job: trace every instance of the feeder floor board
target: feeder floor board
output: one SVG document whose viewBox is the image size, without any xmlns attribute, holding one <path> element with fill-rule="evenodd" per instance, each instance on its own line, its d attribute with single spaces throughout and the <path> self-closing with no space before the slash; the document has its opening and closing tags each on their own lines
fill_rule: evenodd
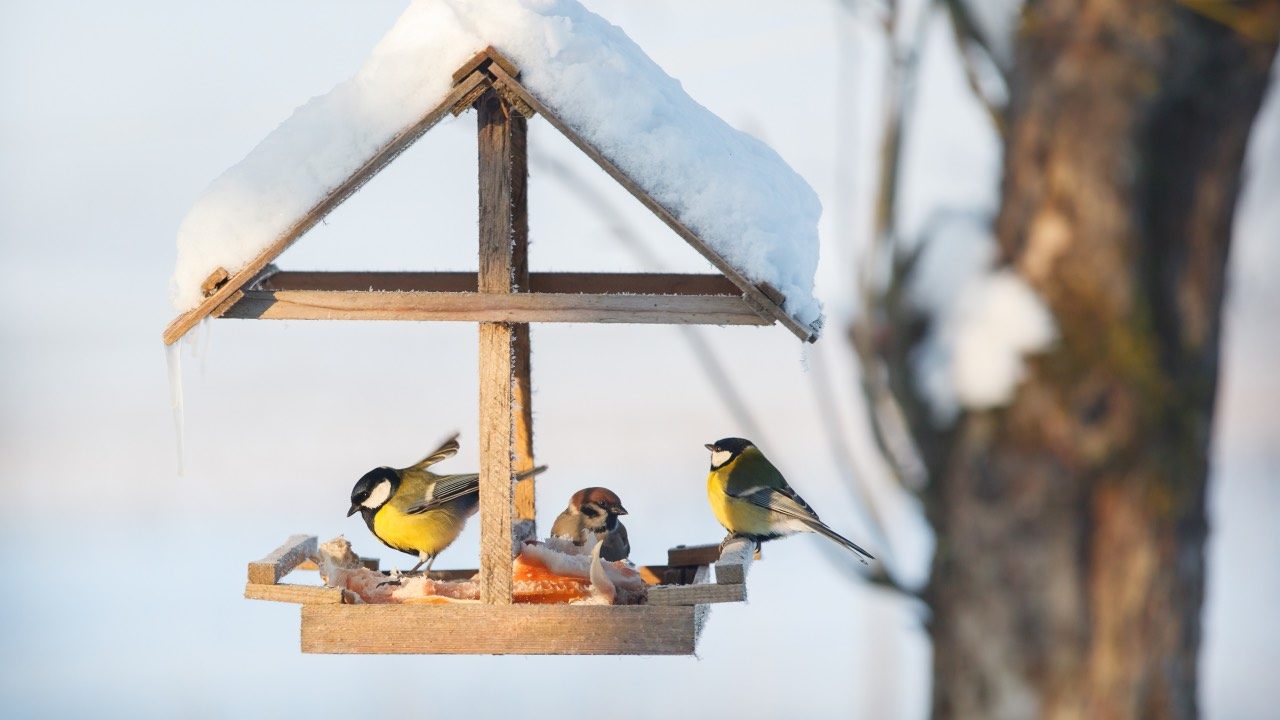
<svg viewBox="0 0 1280 720">
<path fill-rule="evenodd" d="M 706 612 L 705 606 L 644 606 L 522 605 L 501 606 L 478 604 L 436 605 L 302 605 L 301 650 L 305 653 L 380 654 L 693 655 Z"/>
</svg>

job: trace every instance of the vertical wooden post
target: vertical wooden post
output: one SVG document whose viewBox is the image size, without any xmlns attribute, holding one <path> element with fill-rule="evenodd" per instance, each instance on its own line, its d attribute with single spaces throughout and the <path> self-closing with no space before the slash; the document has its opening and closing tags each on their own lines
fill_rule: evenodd
<svg viewBox="0 0 1280 720">
<path fill-rule="evenodd" d="M 512 573 L 514 494 L 515 455 L 523 449 L 532 468 L 530 425 L 523 423 L 528 449 L 517 445 L 517 417 L 528 416 L 528 325 L 486 322 L 479 324 L 481 580 L 481 600 L 489 605 L 512 603 Z M 504 294 L 519 291 L 527 280 L 527 195 L 526 120 L 491 89 L 477 101 L 479 168 L 479 292 Z M 523 399 L 516 369 L 523 364 Z"/>
</svg>

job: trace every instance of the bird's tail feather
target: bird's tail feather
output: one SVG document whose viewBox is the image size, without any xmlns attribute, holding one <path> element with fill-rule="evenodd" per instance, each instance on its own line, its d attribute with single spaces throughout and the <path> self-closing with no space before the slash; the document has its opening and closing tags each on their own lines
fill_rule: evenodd
<svg viewBox="0 0 1280 720">
<path fill-rule="evenodd" d="M 866 565 L 866 559 L 876 559 L 871 554 L 850 540 L 841 535 L 820 521 L 815 520 L 806 523 L 813 531 L 827 538 L 865 558 L 861 557 L 857 558 Z"/>
</svg>

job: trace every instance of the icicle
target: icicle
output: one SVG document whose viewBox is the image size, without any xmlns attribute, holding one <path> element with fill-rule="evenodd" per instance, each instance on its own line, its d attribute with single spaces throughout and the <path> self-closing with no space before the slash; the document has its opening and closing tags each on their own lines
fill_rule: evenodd
<svg viewBox="0 0 1280 720">
<path fill-rule="evenodd" d="M 181 361 L 181 349 L 176 342 L 166 347 L 166 355 L 172 412 L 177 442 L 178 464 L 178 474 L 180 478 L 185 475 L 185 452 L 183 399 Z"/>
<path fill-rule="evenodd" d="M 200 350 L 198 354 L 200 374 L 204 377 L 207 366 L 207 359 L 210 353 L 212 332 L 212 325 L 210 318 L 206 317 L 200 321 L 197 331 L 199 335 L 198 344 Z"/>
</svg>

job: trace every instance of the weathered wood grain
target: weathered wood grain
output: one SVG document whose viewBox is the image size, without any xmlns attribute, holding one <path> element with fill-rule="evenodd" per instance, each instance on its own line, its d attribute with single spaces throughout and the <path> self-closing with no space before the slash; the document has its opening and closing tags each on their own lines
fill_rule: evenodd
<svg viewBox="0 0 1280 720">
<path fill-rule="evenodd" d="M 668 565 L 674 567 L 709 565 L 716 562 L 720 556 L 720 545 L 716 543 L 697 545 L 679 545 L 668 550 Z"/>
<path fill-rule="evenodd" d="M 756 325 L 770 325 L 771 321 L 761 318 L 741 297 L 720 295 L 708 296 L 684 295 L 610 295 L 519 293 L 507 295 L 466 293 L 323 291 L 251 291 L 244 292 L 244 297 L 222 314 L 222 318 L 289 320 L 359 320 L 590 323 Z"/>
<path fill-rule="evenodd" d="M 513 516 L 514 512 L 515 377 L 516 329 L 510 322 L 481 322 L 479 329 L 481 467 L 480 471 L 481 569 L 481 599 L 485 604 L 502 605 L 512 603 Z M 479 238 L 478 295 L 503 298 L 516 290 L 517 266 L 525 250 L 516 248 L 527 240 L 526 171 L 526 120 L 506 107 L 498 93 L 489 90 L 476 103 L 478 128 Z"/>
<path fill-rule="evenodd" d="M 260 560 L 248 563 L 247 574 L 249 583 L 270 585 L 277 582 L 310 556 L 316 555 L 317 549 L 317 536 L 298 534 L 290 537 L 282 545 Z"/>
<path fill-rule="evenodd" d="M 528 273 L 528 284 L 521 284 L 520 292 L 551 294 L 704 295 L 742 296 L 742 291 L 724 276 L 715 274 L 551 272 Z M 277 271 L 251 284 L 247 289 L 258 291 L 339 291 L 473 293 L 478 291 L 477 272 Z"/>
<path fill-rule="evenodd" d="M 347 601 L 343 598 L 347 591 L 334 587 L 310 586 L 280 583 L 276 584 L 263 584 L 248 582 L 243 595 L 247 599 L 263 600 L 303 604 L 340 604 Z"/>
<path fill-rule="evenodd" d="M 459 604 L 439 606 L 397 605 L 303 605 L 301 651 L 308 653 L 462 654 L 560 654 L 655 655 L 692 654 L 695 648 L 696 608 L 688 606 L 608 606 Z"/>
<path fill-rule="evenodd" d="M 715 565 L 715 578 L 717 584 L 745 584 L 747 573 L 755 553 L 754 542 L 744 539 L 736 538 L 726 543 Z"/>
</svg>

